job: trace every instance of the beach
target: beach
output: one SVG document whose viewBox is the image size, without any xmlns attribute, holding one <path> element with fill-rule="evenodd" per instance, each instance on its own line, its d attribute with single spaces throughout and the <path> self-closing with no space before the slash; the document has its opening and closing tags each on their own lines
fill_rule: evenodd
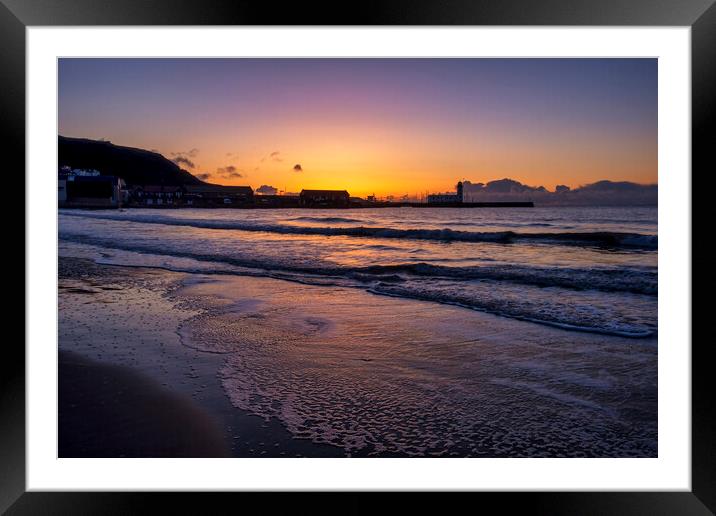
<svg viewBox="0 0 716 516">
<path fill-rule="evenodd" d="M 159 267 L 132 267 L 97 263 L 107 259 L 106 251 L 74 245 L 61 247 L 59 265 L 60 456 L 391 457 L 656 457 L 656 338 L 637 339 L 571 331 L 433 302 L 382 295 L 340 285 L 321 285 L 227 273 L 178 272 Z"/>
</svg>

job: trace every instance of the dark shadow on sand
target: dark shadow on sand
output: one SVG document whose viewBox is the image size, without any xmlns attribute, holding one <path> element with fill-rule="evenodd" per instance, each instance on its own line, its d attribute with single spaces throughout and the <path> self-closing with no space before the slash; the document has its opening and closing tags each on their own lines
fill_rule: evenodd
<svg viewBox="0 0 716 516">
<path fill-rule="evenodd" d="M 168 392 L 155 382 L 125 367 L 100 364 L 66 351 L 59 351 L 58 420 L 58 457 L 225 457 L 231 455 L 223 431 L 216 421 L 190 399 Z"/>
</svg>

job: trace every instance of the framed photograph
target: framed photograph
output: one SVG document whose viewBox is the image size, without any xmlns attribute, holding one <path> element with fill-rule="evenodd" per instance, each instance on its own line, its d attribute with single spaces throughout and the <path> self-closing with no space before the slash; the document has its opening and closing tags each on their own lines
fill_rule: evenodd
<svg viewBox="0 0 716 516">
<path fill-rule="evenodd" d="M 206 492 L 350 491 L 349 510 L 365 509 L 375 491 L 471 492 L 509 508 L 553 514 L 709 514 L 716 510 L 713 402 L 709 400 L 709 340 L 692 338 L 692 205 L 692 170 L 711 168 L 716 50 L 716 8 L 707 0 L 639 6 L 629 2 L 489 3 L 388 2 L 360 8 L 349 16 L 319 3 L 281 9 L 254 3 L 1 0 L 3 124 L 7 126 L 7 150 L 25 172 L 25 345 L 3 363 L 1 509 L 9 514 L 154 511 L 158 492 L 195 492 L 181 507 L 190 513 L 232 502 Z"/>
</svg>

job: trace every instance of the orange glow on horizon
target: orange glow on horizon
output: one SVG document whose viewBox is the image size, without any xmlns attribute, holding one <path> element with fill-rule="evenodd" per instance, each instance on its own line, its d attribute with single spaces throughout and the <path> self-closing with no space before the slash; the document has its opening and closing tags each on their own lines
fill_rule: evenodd
<svg viewBox="0 0 716 516">
<path fill-rule="evenodd" d="M 510 178 L 531 186 L 543 186 L 552 191 L 560 183 L 573 188 L 605 179 L 650 184 L 657 183 L 657 141 L 637 135 L 627 141 L 610 134 L 586 134 L 590 138 L 570 139 L 561 134 L 532 138 L 510 135 L 507 129 L 482 130 L 477 144 L 462 133 L 435 134 L 417 126 L 407 128 L 390 120 L 375 120 L 350 126 L 323 118 L 304 123 L 301 132 L 289 124 L 280 128 L 256 129 L 249 142 L 239 134 L 228 131 L 219 137 L 212 135 L 205 140 L 193 138 L 183 145 L 172 142 L 161 142 L 160 151 L 167 157 L 171 149 L 195 146 L 203 150 L 191 160 L 195 163 L 194 174 L 209 173 L 208 182 L 229 185 L 249 185 L 255 189 L 262 185 L 269 185 L 286 192 L 298 192 L 302 189 L 344 189 L 354 196 L 420 195 L 454 190 L 457 181 L 466 179 L 474 183 Z M 227 177 L 218 171 L 229 166 L 235 167 L 240 177 Z M 289 141 L 291 145 L 271 146 L 273 141 Z M 293 171 L 300 164 L 301 172 Z"/>
<path fill-rule="evenodd" d="M 201 154 L 194 159 L 195 169 L 189 171 L 199 176 L 205 170 L 209 175 L 207 182 L 228 185 L 249 185 L 255 189 L 262 185 L 269 185 L 283 192 L 298 192 L 302 189 L 346 189 L 352 196 L 422 195 L 429 193 L 452 191 L 459 180 L 468 180 L 474 183 L 509 178 L 531 186 L 543 186 L 551 190 L 562 183 L 572 188 L 602 180 L 629 181 L 645 184 L 656 183 L 657 159 L 656 144 L 642 143 L 643 151 L 637 155 L 615 142 L 592 142 L 591 148 L 578 144 L 557 153 L 549 146 L 527 143 L 517 148 L 506 142 L 496 142 L 476 148 L 473 155 L 456 157 L 448 139 L 435 138 L 429 146 L 426 142 L 411 143 L 388 137 L 383 131 L 373 131 L 383 136 L 372 139 L 359 135 L 331 140 L 324 137 L 319 144 L 313 140 L 293 141 L 291 146 L 279 151 L 266 146 L 264 152 L 237 151 L 226 157 L 230 142 L 207 141 Z M 227 177 L 216 170 L 234 166 L 241 177 Z M 295 165 L 300 165 L 301 171 L 294 171 Z M 210 154 L 212 145 L 217 149 Z"/>
</svg>

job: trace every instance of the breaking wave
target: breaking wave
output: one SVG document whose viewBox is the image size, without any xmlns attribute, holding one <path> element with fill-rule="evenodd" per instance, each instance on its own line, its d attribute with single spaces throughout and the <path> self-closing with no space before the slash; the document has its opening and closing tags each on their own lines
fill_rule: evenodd
<svg viewBox="0 0 716 516">
<path fill-rule="evenodd" d="M 611 232 L 565 232 L 523 233 L 511 231 L 488 231 L 482 232 L 447 229 L 401 229 L 386 227 L 359 226 L 355 227 L 314 227 L 294 226 L 247 221 L 196 219 L 180 219 L 168 216 L 139 214 L 111 214 L 62 212 L 63 215 L 108 220 L 220 230 L 231 230 L 287 234 L 360 237 L 467 242 L 490 242 L 508 244 L 524 242 L 534 243 L 633 249 L 638 250 L 656 250 L 658 246 L 658 236 L 633 233 Z"/>
<path fill-rule="evenodd" d="M 631 302 L 647 307 L 655 306 L 658 292 L 657 273 L 652 270 L 491 265 L 467 267 L 436 265 L 421 262 L 386 265 L 356 266 L 341 266 L 319 262 L 313 264 L 297 263 L 276 258 L 204 253 L 191 249 L 172 247 L 163 242 L 124 243 L 115 239 L 61 231 L 60 240 L 162 257 L 154 263 L 149 259 L 141 261 L 143 266 L 159 266 L 177 271 L 222 274 L 239 274 L 270 277 L 309 284 L 363 288 L 374 293 L 456 305 L 514 318 L 568 329 L 633 337 L 645 337 L 654 334 L 655 326 L 626 319 L 615 312 L 614 305 L 619 305 L 618 296 L 634 296 Z M 531 289 L 557 288 L 553 296 L 527 292 Z M 575 293 L 576 299 L 563 301 L 569 292 Z M 194 260 L 190 267 L 180 260 Z M 589 306 L 598 306 L 594 311 Z"/>
<path fill-rule="evenodd" d="M 319 217 L 303 216 L 298 216 L 287 220 L 294 221 L 320 222 L 329 223 L 360 223 L 364 222 L 363 220 L 343 217 Z"/>
</svg>

